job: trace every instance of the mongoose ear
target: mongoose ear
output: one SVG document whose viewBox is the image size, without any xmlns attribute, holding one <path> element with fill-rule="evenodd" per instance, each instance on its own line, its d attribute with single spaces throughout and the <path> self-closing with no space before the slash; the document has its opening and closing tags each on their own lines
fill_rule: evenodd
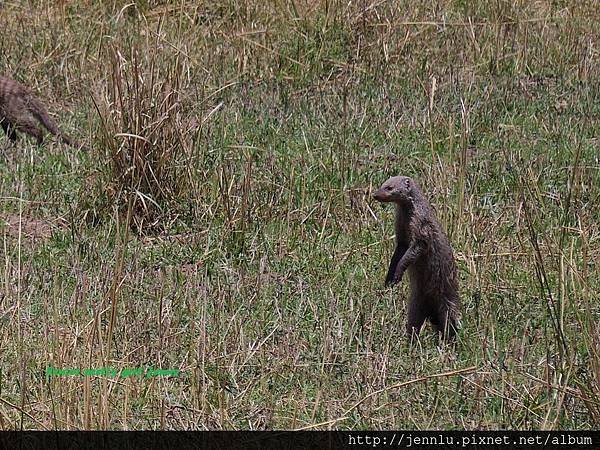
<svg viewBox="0 0 600 450">
<path fill-rule="evenodd" d="M 404 181 L 406 188 L 409 188 L 410 186 L 410 179 L 406 178 Z"/>
</svg>

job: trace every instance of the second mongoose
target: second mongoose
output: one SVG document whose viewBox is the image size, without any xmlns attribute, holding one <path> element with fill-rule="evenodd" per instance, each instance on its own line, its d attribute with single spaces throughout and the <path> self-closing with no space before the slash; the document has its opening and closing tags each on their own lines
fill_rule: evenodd
<svg viewBox="0 0 600 450">
<path fill-rule="evenodd" d="M 457 271 L 451 246 L 426 198 L 417 185 L 411 178 L 404 176 L 398 176 L 388 179 L 372 196 L 380 202 L 391 202 L 395 204 L 396 210 L 395 226 L 396 244 L 385 282 L 386 286 L 394 285 L 402 279 L 404 273 L 408 271 L 411 291 L 408 309 L 407 333 L 411 341 L 418 335 L 426 319 L 430 321 L 434 327 L 446 340 L 453 340 L 458 327 L 459 311 L 459 301 Z"/>
<path fill-rule="evenodd" d="M 43 141 L 43 132 L 40 124 L 47 129 L 50 133 L 59 137 L 62 141 L 71 146 L 77 148 L 82 148 L 78 144 L 69 137 L 60 131 L 56 123 L 49 115 L 41 102 L 24 86 L 12 79 L 4 76 L 0 76 L 0 124 L 4 132 L 11 141 L 15 142 L 17 139 L 17 132 L 21 132 L 36 138 L 39 146 Z"/>
</svg>

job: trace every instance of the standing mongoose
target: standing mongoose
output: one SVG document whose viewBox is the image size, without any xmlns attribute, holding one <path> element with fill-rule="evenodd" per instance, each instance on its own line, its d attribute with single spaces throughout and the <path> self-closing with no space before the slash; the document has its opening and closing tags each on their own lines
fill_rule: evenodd
<svg viewBox="0 0 600 450">
<path fill-rule="evenodd" d="M 396 237 L 396 246 L 387 275 L 385 283 L 387 287 L 400 282 L 405 271 L 408 270 L 411 292 L 408 310 L 407 334 L 411 341 L 417 336 L 425 320 L 429 319 L 435 328 L 447 340 L 454 340 L 458 325 L 459 313 L 458 309 L 459 303 L 457 270 L 450 244 L 426 198 L 417 185 L 410 177 L 397 176 L 389 179 L 372 195 L 379 202 L 393 202 L 396 207 L 395 227 Z"/>
<path fill-rule="evenodd" d="M 55 135 L 67 144 L 76 148 L 82 148 L 69 137 L 60 131 L 56 123 L 48 114 L 42 103 L 24 86 L 14 80 L 4 76 L 0 76 L 0 125 L 9 139 L 14 142 L 17 140 L 17 131 L 28 134 L 36 138 L 39 146 L 43 141 L 43 133 L 42 128 L 38 125 L 43 125 L 51 134 Z"/>
</svg>

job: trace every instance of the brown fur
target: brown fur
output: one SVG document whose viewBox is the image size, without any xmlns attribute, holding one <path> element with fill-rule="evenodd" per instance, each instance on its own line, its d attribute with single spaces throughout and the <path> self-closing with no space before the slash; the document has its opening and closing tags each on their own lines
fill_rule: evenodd
<svg viewBox="0 0 600 450">
<path fill-rule="evenodd" d="M 82 148 L 69 137 L 60 131 L 56 123 L 48 114 L 42 103 L 25 87 L 19 83 L 7 77 L 0 76 L 0 125 L 9 139 L 14 142 L 17 140 L 17 131 L 27 134 L 35 138 L 39 146 L 43 141 L 43 132 L 40 124 L 52 134 L 58 137 L 64 142 L 69 145 L 78 148 Z"/>
<path fill-rule="evenodd" d="M 388 179 L 372 196 L 380 202 L 394 202 L 396 207 L 396 246 L 386 278 L 386 287 L 400 282 L 404 272 L 408 270 L 411 289 L 411 294 L 408 309 L 407 333 L 411 341 L 418 335 L 425 320 L 429 319 L 437 331 L 449 340 L 453 340 L 457 331 L 459 315 L 458 309 L 459 303 L 457 270 L 450 244 L 426 198 L 414 181 L 410 177 L 399 176 Z"/>
</svg>

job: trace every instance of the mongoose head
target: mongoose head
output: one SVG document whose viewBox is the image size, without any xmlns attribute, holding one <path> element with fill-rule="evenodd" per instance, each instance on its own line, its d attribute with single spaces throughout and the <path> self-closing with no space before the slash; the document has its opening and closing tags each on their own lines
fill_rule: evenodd
<svg viewBox="0 0 600 450">
<path fill-rule="evenodd" d="M 406 204 L 411 203 L 418 189 L 411 178 L 404 176 L 396 176 L 390 178 L 377 190 L 373 193 L 373 198 L 381 202 L 392 202 L 402 204 Z"/>
</svg>

